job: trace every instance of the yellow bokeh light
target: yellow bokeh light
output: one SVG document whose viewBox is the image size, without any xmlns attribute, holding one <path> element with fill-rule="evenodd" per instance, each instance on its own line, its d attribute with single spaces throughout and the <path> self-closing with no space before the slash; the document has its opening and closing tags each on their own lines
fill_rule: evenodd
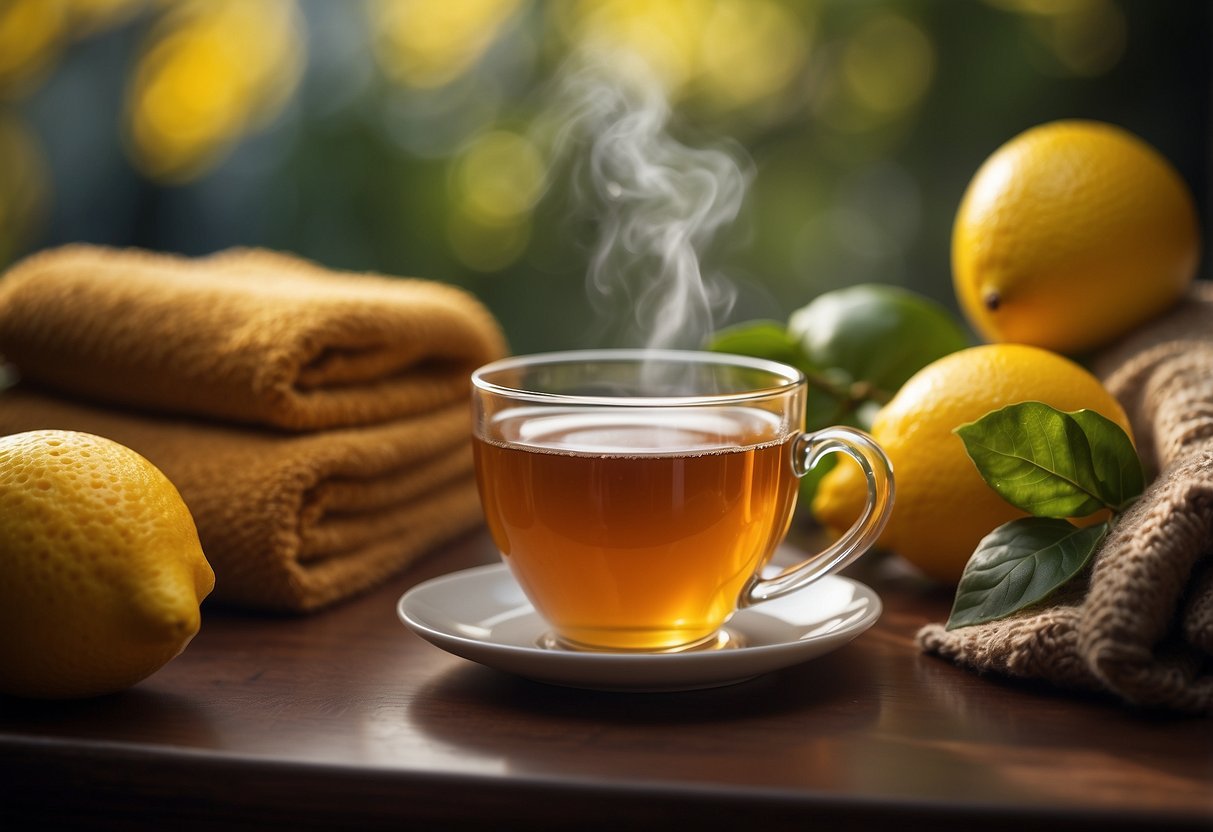
<svg viewBox="0 0 1213 832">
<path fill-rule="evenodd" d="M 811 36 L 796 18 L 783 7 L 767 0 L 724 0 L 718 4 L 706 23 L 701 50 L 702 77 L 700 82 L 710 93 L 720 97 L 726 106 L 739 106 L 763 99 L 780 91 L 802 67 L 807 57 L 806 45 Z"/>
<path fill-rule="evenodd" d="M 516 261 L 525 251 L 530 239 L 533 208 L 543 191 L 545 172 L 543 158 L 535 144 L 525 136 L 504 130 L 495 130 L 480 135 L 462 150 L 452 169 L 453 208 L 448 225 L 448 239 L 458 259 L 470 268 L 484 272 L 498 271 Z"/>
<path fill-rule="evenodd" d="M 626 53 L 638 57 L 674 99 L 696 96 L 713 109 L 725 110 L 748 106 L 780 92 L 804 65 L 811 33 L 785 5 L 771 0 L 584 0 L 576 5 L 564 3 L 556 21 L 567 40 L 601 53 Z"/>
<path fill-rule="evenodd" d="M 456 196 L 463 211 L 483 225 L 513 224 L 530 211 L 541 193 L 544 177 L 544 163 L 536 146 L 526 137 L 507 131 L 493 131 L 482 135 L 467 146 L 456 164 L 454 181 Z"/>
<path fill-rule="evenodd" d="M 227 78 L 225 83 L 214 83 L 230 73 L 233 56 L 228 54 L 228 45 L 219 32 L 204 28 L 174 32 L 158 42 L 144 59 L 138 108 L 133 126 L 135 140 L 153 172 L 167 172 L 188 160 L 200 160 L 212 148 L 236 135 L 243 120 L 244 100 L 248 93 L 242 78 Z"/>
<path fill-rule="evenodd" d="M 139 60 L 128 96 L 128 130 L 135 162 L 151 177 L 177 183 L 199 175 L 228 151 L 237 138 L 275 118 L 297 85 L 303 62 L 303 44 L 297 6 L 292 0 L 191 0 L 176 6 L 160 23 Z"/>
<path fill-rule="evenodd" d="M 934 50 L 929 38 L 921 28 L 902 16 L 891 13 L 880 13 L 865 21 L 849 40 L 843 54 L 841 70 L 848 90 L 861 105 L 878 115 L 896 115 L 916 105 L 930 85 L 934 70 Z"/>
<path fill-rule="evenodd" d="M 525 251 L 530 240 L 531 224 L 529 216 L 520 217 L 518 222 L 506 224 L 486 224 L 458 207 L 452 212 L 448 225 L 448 239 L 457 258 L 466 266 L 480 272 L 492 272 L 501 270 L 515 262 Z"/>
<path fill-rule="evenodd" d="M 64 5 L 58 0 L 4 0 L 0 5 L 0 93 L 11 95 L 23 93 L 51 64 L 60 53 L 67 36 L 67 15 Z"/>
<path fill-rule="evenodd" d="M 458 78 L 483 57 L 505 25 L 520 7 L 520 0 L 373 0 L 369 8 L 375 56 L 385 73 L 397 83 L 420 88 L 440 87 Z"/>
<path fill-rule="evenodd" d="M 578 41 L 606 51 L 622 50 L 640 57 L 672 95 L 677 95 L 697 74 L 698 54 L 704 22 L 713 9 L 713 0 L 583 0 L 576 8 L 571 26 L 573 37 Z"/>
</svg>

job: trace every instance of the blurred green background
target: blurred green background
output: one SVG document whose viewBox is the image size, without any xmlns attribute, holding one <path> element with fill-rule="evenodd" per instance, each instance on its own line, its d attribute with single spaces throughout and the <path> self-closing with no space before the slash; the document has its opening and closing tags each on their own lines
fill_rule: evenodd
<svg viewBox="0 0 1213 832">
<path fill-rule="evenodd" d="M 1212 5 L 1202 0 L 584 0 L 0 0 L 0 266 L 39 248 L 78 240 L 199 255 L 237 244 L 290 250 L 333 267 L 439 279 L 468 287 L 497 313 L 516 352 L 607 345 L 620 337 L 586 293 L 586 278 L 597 222 L 575 208 L 572 175 L 549 157 L 553 81 L 569 56 L 588 46 L 641 57 L 660 81 L 675 113 L 672 131 L 692 147 L 730 142 L 753 174 L 741 213 L 703 251 L 703 273 L 728 277 L 738 297 L 716 326 L 756 318 L 783 318 L 824 290 L 871 281 L 907 286 L 953 307 L 949 260 L 951 220 L 968 180 L 989 152 L 1026 127 L 1061 117 L 1097 118 L 1120 124 L 1158 147 L 1189 181 L 1208 227 Z"/>
</svg>

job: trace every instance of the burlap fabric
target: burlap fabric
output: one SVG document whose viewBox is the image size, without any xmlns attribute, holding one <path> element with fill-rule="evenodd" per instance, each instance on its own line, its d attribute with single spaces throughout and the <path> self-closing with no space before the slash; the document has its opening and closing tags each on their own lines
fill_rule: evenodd
<svg viewBox="0 0 1213 832">
<path fill-rule="evenodd" d="M 1201 282 L 1171 311 L 1095 357 L 1094 369 L 1127 411 L 1151 483 L 1142 498 L 1120 518 L 1093 561 L 1089 575 L 1045 603 L 1004 620 L 948 631 L 940 624 L 930 624 L 917 633 L 920 648 L 975 670 L 1043 680 L 1070 689 L 1105 691 L 1132 705 L 1213 715 L 1213 286 Z"/>
</svg>

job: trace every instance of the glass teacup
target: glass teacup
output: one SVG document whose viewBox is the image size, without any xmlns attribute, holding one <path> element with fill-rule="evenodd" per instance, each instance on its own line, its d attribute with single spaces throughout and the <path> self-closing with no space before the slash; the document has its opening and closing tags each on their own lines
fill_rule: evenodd
<svg viewBox="0 0 1213 832">
<path fill-rule="evenodd" d="M 885 454 L 867 434 L 844 426 L 804 433 L 806 382 L 798 369 L 762 359 L 694 351 L 607 350 L 554 353 L 508 358 L 483 367 L 473 374 L 474 446 L 478 484 L 488 526 L 511 571 L 560 644 L 573 649 L 670 652 L 719 642 L 725 623 L 740 608 L 791 593 L 855 560 L 875 543 L 888 518 L 893 498 L 892 469 Z M 869 488 L 865 509 L 852 528 L 827 549 L 771 578 L 760 575 L 787 532 L 796 502 L 799 479 L 823 456 L 837 451 L 848 455 L 862 467 Z"/>
</svg>

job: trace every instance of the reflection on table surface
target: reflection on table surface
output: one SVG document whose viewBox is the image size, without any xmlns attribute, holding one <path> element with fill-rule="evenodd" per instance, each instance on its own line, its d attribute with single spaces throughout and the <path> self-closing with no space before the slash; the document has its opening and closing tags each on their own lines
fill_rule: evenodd
<svg viewBox="0 0 1213 832">
<path fill-rule="evenodd" d="M 363 598 L 308 618 L 274 617 L 208 608 L 202 631 L 187 652 L 140 686 L 122 694 L 78 703 L 35 703 L 0 699 L 0 771 L 24 801 L 67 774 L 79 788 L 52 804 L 67 813 L 77 801 L 110 805 L 133 799 L 171 804 L 199 771 L 213 772 L 204 785 L 215 816 L 251 810 L 286 817 L 381 819 L 506 817 L 555 824 L 587 809 L 645 820 L 677 806 L 683 817 L 726 818 L 732 810 L 777 826 L 817 811 L 874 822 L 890 811 L 925 813 L 939 823 L 1067 819 L 1105 827 L 1142 822 L 1209 828 L 1213 814 L 1213 721 L 1136 713 L 1108 701 L 972 674 L 918 653 L 912 639 L 918 626 L 946 615 L 950 594 L 926 584 L 890 560 L 872 559 L 847 573 L 877 589 L 885 605 L 882 620 L 852 643 L 818 659 L 730 687 L 668 694 L 605 693 L 543 685 L 468 662 L 424 642 L 398 623 L 394 603 L 407 588 L 432 576 L 495 560 L 487 535 L 476 533 Z M 355 811 L 338 791 L 374 793 L 376 800 Z M 471 783 L 489 791 L 466 796 Z"/>
</svg>

